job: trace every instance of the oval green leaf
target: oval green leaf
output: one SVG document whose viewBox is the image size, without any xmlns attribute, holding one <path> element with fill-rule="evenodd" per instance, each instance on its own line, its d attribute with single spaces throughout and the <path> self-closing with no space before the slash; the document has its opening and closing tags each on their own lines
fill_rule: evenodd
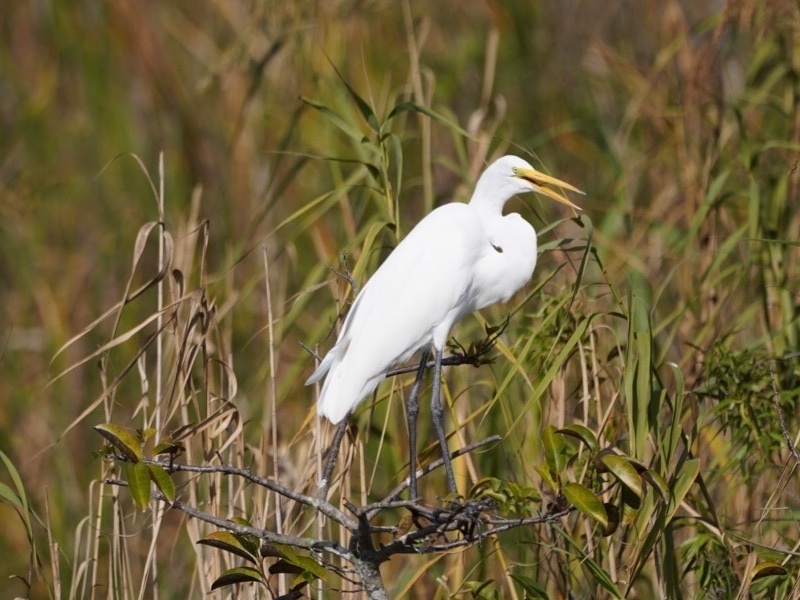
<svg viewBox="0 0 800 600">
<path fill-rule="evenodd" d="M 575 438 L 584 443 L 591 452 L 595 452 L 597 448 L 598 444 L 596 435 L 586 426 L 578 424 L 572 424 L 558 430 L 558 433 Z"/>
<path fill-rule="evenodd" d="M 780 564 L 772 561 L 766 561 L 756 565 L 753 570 L 752 577 L 752 582 L 762 578 L 770 576 L 784 576 L 787 574 L 787 570 Z"/>
<path fill-rule="evenodd" d="M 99 433 L 117 450 L 127 459 L 133 462 L 138 462 L 143 458 L 142 445 L 135 434 L 126 429 L 113 424 L 103 424 L 97 425 L 93 428 Z"/>
<path fill-rule="evenodd" d="M 176 495 L 175 486 L 170 476 L 163 467 L 153 464 L 146 464 L 151 479 L 167 500 L 172 501 L 174 500 Z"/>
<path fill-rule="evenodd" d="M 299 556 L 297 563 L 305 572 L 310 574 L 316 579 L 325 579 L 326 575 L 326 570 L 312 558 L 308 556 Z"/>
<path fill-rule="evenodd" d="M 296 556 L 296 562 L 291 562 L 285 559 L 280 559 L 269 567 L 269 573 L 272 574 L 282 573 L 299 575 L 294 581 L 293 586 L 302 581 L 311 582 L 317 579 L 324 579 L 326 575 L 326 570 L 310 557 L 304 556 Z"/>
<path fill-rule="evenodd" d="M 239 525 L 241 525 L 247 527 L 252 527 L 252 525 L 249 520 L 243 517 L 238 516 L 230 517 L 230 521 Z"/>
<path fill-rule="evenodd" d="M 556 474 L 560 474 L 566 464 L 566 460 L 563 453 L 565 443 L 562 437 L 558 435 L 555 427 L 551 425 L 547 425 L 542 432 L 542 439 L 544 447 L 546 461 L 551 471 Z"/>
<path fill-rule="evenodd" d="M 642 462 L 634 458 L 624 454 L 619 456 L 621 456 L 631 464 L 636 470 L 640 474 L 647 470 L 648 467 Z"/>
<path fill-rule="evenodd" d="M 184 451 L 185 451 L 185 447 L 181 443 L 170 440 L 165 440 L 155 446 L 153 453 L 154 455 L 167 454 L 178 455 Z"/>
<path fill-rule="evenodd" d="M 608 472 L 608 468 L 604 463 L 602 459 L 606 456 L 610 455 L 613 456 L 617 456 L 617 454 L 613 448 L 606 447 L 598 452 L 596 456 L 593 459 L 593 465 L 598 473 L 604 473 Z"/>
<path fill-rule="evenodd" d="M 599 523 L 604 529 L 608 527 L 609 522 L 607 513 L 603 504 L 591 490 L 580 484 L 572 482 L 565 485 L 563 489 L 564 496 L 570 504 L 587 516 Z"/>
<path fill-rule="evenodd" d="M 272 544 L 264 544 L 259 547 L 259 552 L 262 557 L 283 558 L 284 556 L 282 552 Z"/>
<path fill-rule="evenodd" d="M 604 503 L 603 505 L 606 511 L 608 519 L 608 524 L 604 527 L 602 536 L 607 537 L 613 534 L 617 530 L 620 523 L 620 512 L 616 505 L 609 503 Z"/>
<path fill-rule="evenodd" d="M 642 479 L 634 466 L 625 458 L 611 454 L 606 454 L 601 459 L 602 463 L 608 468 L 610 472 L 635 494 L 640 498 L 643 496 Z"/>
<path fill-rule="evenodd" d="M 130 492 L 137 506 L 143 510 L 147 507 L 150 500 L 150 473 L 146 465 L 142 462 L 133 462 L 129 463 L 125 463 L 125 468 L 126 476 Z"/>
<path fill-rule="evenodd" d="M 623 512 L 623 522 L 626 524 L 631 524 L 636 516 L 642 504 L 642 497 L 636 495 L 629 487 L 622 485 L 620 497 L 621 505 Z"/>
<path fill-rule="evenodd" d="M 224 571 L 214 582 L 211 587 L 212 591 L 225 586 L 241 583 L 249 583 L 254 582 L 264 584 L 263 578 L 260 572 L 253 568 L 249 567 L 238 567 Z"/>
<path fill-rule="evenodd" d="M 8 486 L 0 481 L 0 500 L 7 502 L 17 508 L 22 509 L 23 507 L 22 501 L 20 497 Z"/>
<path fill-rule="evenodd" d="M 216 531 L 205 537 L 196 543 L 206 545 L 226 551 L 236 555 L 257 565 L 257 557 L 250 545 L 245 543 L 241 536 L 234 535 L 233 533 L 226 531 Z"/>
<path fill-rule="evenodd" d="M 269 574 L 277 574 L 281 573 L 288 574 L 299 574 L 304 572 L 304 569 L 300 566 L 292 562 L 290 562 L 284 559 L 279 559 L 278 561 L 269 566 Z"/>
<path fill-rule="evenodd" d="M 510 495 L 512 500 L 516 502 L 538 502 L 540 498 L 535 489 L 531 487 L 523 486 L 510 482 L 504 486 Z"/>
<path fill-rule="evenodd" d="M 551 471 L 548 466 L 539 465 L 535 465 L 534 470 L 539 474 L 542 479 L 551 489 L 554 493 L 558 493 L 558 485 L 556 477 Z"/>
<path fill-rule="evenodd" d="M 142 442 L 145 442 L 156 434 L 156 428 L 147 428 L 142 430 L 137 430 L 137 435 Z"/>
<path fill-rule="evenodd" d="M 487 496 L 491 497 L 500 502 L 506 502 L 507 498 L 501 492 L 504 486 L 502 481 L 496 478 L 489 477 L 485 477 L 473 485 L 469 493 L 469 498 L 474 498 Z"/>
</svg>

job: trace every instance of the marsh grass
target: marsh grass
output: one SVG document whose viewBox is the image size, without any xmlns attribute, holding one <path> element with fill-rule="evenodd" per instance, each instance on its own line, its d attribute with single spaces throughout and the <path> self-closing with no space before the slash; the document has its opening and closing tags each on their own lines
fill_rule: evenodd
<svg viewBox="0 0 800 600">
<path fill-rule="evenodd" d="M 510 1 L 491 14 L 483 7 L 359 4 L 343 1 L 323 5 L 211 2 L 199 13 L 178 5 L 86 7 L 54 3 L 49 12 L 17 5 L 4 16 L 2 119 L 11 134 L 2 142 L 2 212 L 6 222 L 2 239 L 6 336 L 1 416 L 3 552 L 18 596 L 138 598 L 200 596 L 239 558 L 198 542 L 215 528 L 153 502 L 139 510 L 124 485 L 124 466 L 98 457 L 104 440 L 90 429 L 101 422 L 154 431 L 145 452 L 168 436 L 184 445 L 183 463 L 244 467 L 311 496 L 331 432 L 314 418 L 314 390 L 301 386 L 313 360 L 299 342 L 325 352 L 354 296 L 345 269 L 360 286 L 418 219 L 444 200 L 465 199 L 485 163 L 510 151 L 588 191 L 581 216 L 558 213 L 540 201 L 512 203 L 539 231 L 541 257 L 532 283 L 509 304 L 468 317 L 453 333 L 465 347 L 511 315 L 489 365 L 447 369 L 443 389 L 449 410 L 451 450 L 499 432 L 503 442 L 455 461 L 460 492 L 492 491 L 508 515 L 545 512 L 568 484 L 580 484 L 619 513 L 619 526 L 605 536 L 598 522 L 579 510 L 554 525 L 514 529 L 462 552 L 395 557 L 381 569 L 391 596 L 489 598 L 559 597 L 786 598 L 798 596 L 797 462 L 789 447 L 798 444 L 798 182 L 797 7 L 788 2 L 730 2 L 715 13 L 708 3 L 625 4 L 596 15 L 564 1 L 545 6 Z M 359 435 L 346 437 L 330 500 L 362 504 L 383 496 L 408 474 L 403 397 L 413 373 L 389 380 L 353 417 Z M 270 531 L 348 541 L 344 531 L 310 511 L 236 477 L 174 474 L 180 500 L 217 516 L 243 518 Z M 640 497 L 597 465 L 603 449 L 626 455 L 666 481 L 667 495 L 647 477 Z M 317 597 L 358 590 L 357 582 L 332 574 L 304 591 Z M 547 432 L 549 427 L 586 426 L 598 448 Z M 438 453 L 423 406 L 420 460 L 429 463 Z M 436 472 L 420 482 L 426 500 L 437 503 L 446 491 Z M 285 594 L 295 575 L 272 575 L 270 591 Z M 381 517 L 390 526 L 404 516 L 393 509 Z M 270 597 L 254 585 L 245 593 Z"/>
</svg>

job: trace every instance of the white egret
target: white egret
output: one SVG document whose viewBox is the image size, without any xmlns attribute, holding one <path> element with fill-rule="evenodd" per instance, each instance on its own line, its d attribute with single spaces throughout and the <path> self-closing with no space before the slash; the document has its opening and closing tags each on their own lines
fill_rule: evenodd
<svg viewBox="0 0 800 600">
<path fill-rule="evenodd" d="M 524 160 L 514 156 L 504 156 L 488 167 L 478 181 L 469 204 L 454 202 L 437 208 L 419 222 L 398 245 L 358 294 L 345 320 L 337 341 L 305 384 L 316 383 L 327 374 L 318 401 L 318 412 L 335 424 L 342 422 L 381 382 L 392 367 L 409 359 L 415 352 L 422 350 L 422 361 L 407 402 L 410 452 L 410 495 L 416 499 L 416 423 L 419 390 L 431 346 L 435 354 L 431 412 L 443 457 L 449 493 L 456 490 L 444 428 L 440 392 L 442 353 L 451 327 L 465 315 L 498 302 L 505 302 L 530 280 L 537 260 L 537 240 L 534 228 L 518 214 L 503 215 L 503 207 L 513 195 L 534 191 L 578 210 L 558 188 L 581 193 L 577 188 L 538 171 Z M 337 452 L 336 443 L 342 438 L 338 434 L 332 452 Z"/>
</svg>

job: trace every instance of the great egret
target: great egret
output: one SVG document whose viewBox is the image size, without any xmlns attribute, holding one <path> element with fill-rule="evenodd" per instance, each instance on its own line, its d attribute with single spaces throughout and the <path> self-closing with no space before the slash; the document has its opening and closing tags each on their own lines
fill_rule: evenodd
<svg viewBox="0 0 800 600">
<path fill-rule="evenodd" d="M 518 214 L 502 215 L 504 204 L 515 194 L 535 192 L 577 209 L 557 187 L 581 193 L 577 188 L 538 171 L 517 156 L 504 156 L 488 167 L 479 179 L 469 204 L 454 202 L 437 208 L 419 222 L 398 245 L 359 293 L 346 318 L 336 343 L 305 383 L 313 384 L 327 374 L 318 401 L 318 412 L 335 424 L 342 422 L 366 396 L 372 393 L 393 366 L 408 360 L 417 350 L 422 350 L 422 360 L 407 402 L 410 454 L 410 496 L 416 499 L 416 424 L 419 389 L 432 344 L 435 354 L 431 412 L 444 461 L 449 493 L 456 489 L 444 428 L 440 392 L 442 353 L 451 327 L 466 315 L 500 301 L 505 302 L 531 278 L 537 258 L 537 240 L 534 228 Z"/>
</svg>

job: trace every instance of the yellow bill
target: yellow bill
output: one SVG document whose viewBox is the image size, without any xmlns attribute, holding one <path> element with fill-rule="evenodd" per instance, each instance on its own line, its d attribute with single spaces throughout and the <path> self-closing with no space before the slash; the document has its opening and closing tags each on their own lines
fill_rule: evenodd
<svg viewBox="0 0 800 600">
<path fill-rule="evenodd" d="M 547 175 L 532 168 L 519 168 L 515 171 L 517 176 L 530 182 L 535 186 L 535 191 L 579 211 L 583 209 L 570 201 L 561 189 L 568 190 L 583 195 L 583 192 L 570 184 L 551 176 Z"/>
</svg>

